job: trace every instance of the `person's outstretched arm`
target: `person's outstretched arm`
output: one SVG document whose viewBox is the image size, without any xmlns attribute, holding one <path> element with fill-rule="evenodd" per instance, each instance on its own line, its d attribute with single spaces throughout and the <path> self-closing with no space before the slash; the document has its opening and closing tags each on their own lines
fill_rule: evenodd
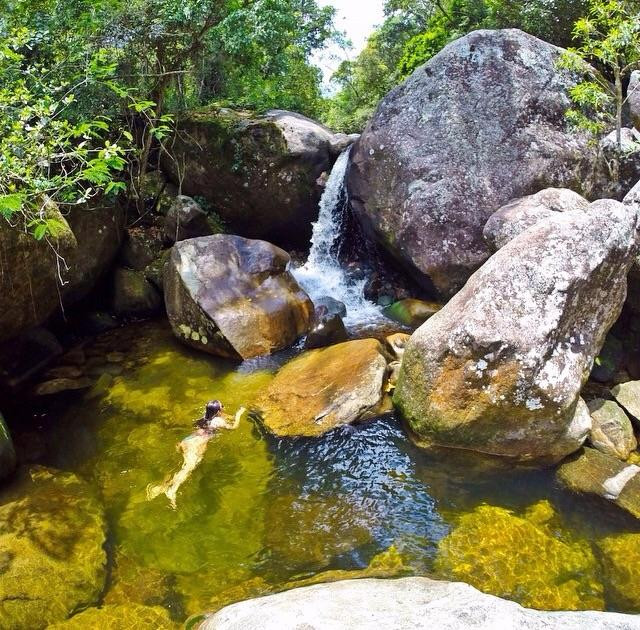
<svg viewBox="0 0 640 630">
<path fill-rule="evenodd" d="M 240 423 L 241 418 L 244 414 L 246 412 L 246 408 L 242 407 L 240 407 L 236 413 L 235 416 L 233 423 L 227 426 L 228 429 L 233 430 L 237 429 Z"/>
</svg>

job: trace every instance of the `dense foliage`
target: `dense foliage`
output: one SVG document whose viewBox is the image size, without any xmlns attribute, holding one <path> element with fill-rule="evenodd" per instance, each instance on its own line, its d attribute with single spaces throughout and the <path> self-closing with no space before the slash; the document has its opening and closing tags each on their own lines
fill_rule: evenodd
<svg viewBox="0 0 640 630">
<path fill-rule="evenodd" d="M 308 63 L 309 56 L 333 34 L 333 8 L 318 6 L 314 0 L 7 0 L 0 19 L 0 213 L 13 224 L 25 226 L 40 239 L 56 231 L 55 220 L 47 216 L 50 199 L 60 205 L 82 203 L 94 195 L 121 190 L 127 178 L 136 197 L 149 163 L 171 130 L 174 115 L 181 110 L 215 102 L 262 109 L 279 106 L 318 116 L 321 102 L 319 71 Z"/>
</svg>

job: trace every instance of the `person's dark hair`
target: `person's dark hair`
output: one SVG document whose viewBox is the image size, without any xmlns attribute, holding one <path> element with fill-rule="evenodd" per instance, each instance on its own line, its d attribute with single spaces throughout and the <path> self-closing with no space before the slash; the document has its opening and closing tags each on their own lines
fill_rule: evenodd
<svg viewBox="0 0 640 630">
<path fill-rule="evenodd" d="M 209 401 L 206 405 L 205 410 L 205 419 L 209 420 L 218 414 L 223 408 L 222 403 L 218 400 Z"/>
</svg>

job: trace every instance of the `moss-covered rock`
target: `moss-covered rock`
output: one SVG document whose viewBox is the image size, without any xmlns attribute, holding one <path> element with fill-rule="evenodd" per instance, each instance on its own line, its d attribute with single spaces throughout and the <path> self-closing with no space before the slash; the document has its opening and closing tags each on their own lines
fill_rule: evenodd
<svg viewBox="0 0 640 630">
<path fill-rule="evenodd" d="M 556 516 L 550 505 L 546 502 L 529 510 L 525 517 L 519 517 L 504 508 L 482 505 L 470 513 L 462 516 L 456 528 L 440 542 L 434 570 L 442 577 L 466 582 L 485 592 L 516 601 L 527 607 L 549 610 L 600 610 L 604 608 L 603 587 L 598 577 L 599 568 L 589 544 L 560 540 L 548 525 Z"/>
<path fill-rule="evenodd" d="M 100 608 L 90 608 L 78 614 L 63 622 L 53 624 L 49 626 L 47 630 L 175 630 L 180 626 L 171 620 L 166 609 L 159 607 L 151 607 L 131 604 L 129 605 L 113 605 Z"/>
<path fill-rule="evenodd" d="M 601 554 L 600 558 L 604 571 L 605 580 L 608 586 L 610 599 L 615 607 L 630 611 L 640 612 L 640 581 L 637 576 L 640 565 L 640 534 L 636 533 L 610 535 L 598 542 L 598 548 Z"/>
<path fill-rule="evenodd" d="M 151 315 L 160 310 L 162 305 L 162 300 L 158 291 L 147 279 L 143 271 L 136 271 L 129 269 L 118 268 L 114 271 L 113 284 L 112 310 L 118 317 L 134 317 Z"/>
<path fill-rule="evenodd" d="M 375 338 L 351 341 L 304 353 L 281 368 L 264 393 L 256 403 L 266 427 L 277 436 L 318 436 L 338 426 L 351 423 L 374 415 L 379 412 L 383 397 L 383 389 L 387 368 L 387 360 L 381 345 Z"/>
<path fill-rule="evenodd" d="M 104 586 L 106 557 L 103 545 L 105 538 L 105 525 L 101 508 L 87 485 L 74 475 L 37 467 L 24 472 L 0 495 L 0 627 L 15 630 L 34 630 L 64 619 L 75 610 L 96 602 Z"/>
<path fill-rule="evenodd" d="M 433 315 L 441 309 L 442 305 L 432 302 L 427 302 L 422 300 L 407 298 L 394 303 L 384 309 L 383 314 L 390 319 L 410 328 L 417 328 Z"/>
<path fill-rule="evenodd" d="M 260 116 L 247 112 L 216 108 L 208 108 L 185 116 L 176 122 L 179 132 L 172 146 L 172 155 L 178 159 L 167 158 L 162 165 L 174 183 L 181 183 L 183 194 L 205 197 L 234 233 L 253 238 L 267 239 L 280 245 L 307 245 L 311 232 L 311 222 L 317 218 L 317 205 L 322 191 L 317 181 L 322 173 L 330 170 L 333 161 L 332 144 L 333 134 L 327 129 L 305 117 L 288 112 L 272 111 Z M 176 172 L 179 163 L 182 173 Z"/>
</svg>

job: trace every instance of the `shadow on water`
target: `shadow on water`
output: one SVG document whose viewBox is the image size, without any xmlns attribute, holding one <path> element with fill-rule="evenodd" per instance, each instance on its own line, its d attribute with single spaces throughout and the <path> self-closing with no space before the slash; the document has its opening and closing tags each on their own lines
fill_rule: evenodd
<svg viewBox="0 0 640 630">
<path fill-rule="evenodd" d="M 160 603 L 170 608 L 177 619 L 251 594 L 275 590 L 291 580 L 331 570 L 365 569 L 373 558 L 393 547 L 402 556 L 405 571 L 479 580 L 461 572 L 474 549 L 486 556 L 517 556 L 524 541 L 535 535 L 559 557 L 579 558 L 590 580 L 601 580 L 590 542 L 621 532 L 638 531 L 637 525 L 603 504 L 571 496 L 556 485 L 552 471 L 499 470 L 480 474 L 464 454 L 425 453 L 410 442 L 398 420 L 389 416 L 357 426 L 339 428 L 318 439 L 274 439 L 255 421 L 242 420 L 239 430 L 222 433 L 210 443 L 203 461 L 178 494 L 178 510 L 172 510 L 164 496 L 148 501 L 146 488 L 176 471 L 182 461 L 175 445 L 188 434 L 208 398 L 221 398 L 231 412 L 252 402 L 288 355 L 236 365 L 194 353 L 177 344 L 165 324 L 147 323 L 108 333 L 86 348 L 88 360 L 108 367 L 116 352 L 123 368 L 104 380 L 102 389 L 68 399 L 60 406 L 33 410 L 45 449 L 31 461 L 74 472 L 91 482 L 102 498 L 110 525 L 109 546 L 111 572 L 104 602 Z M 511 598 L 528 601 L 515 586 L 511 590 L 495 575 L 479 586 Z M 542 590 L 573 583 L 559 568 Z M 486 527 L 485 503 L 508 536 Z M 442 540 L 451 540 L 448 550 L 455 561 L 446 566 L 438 556 Z M 603 601 L 599 590 L 599 607 L 618 607 L 614 600 Z M 464 536 L 452 539 L 452 532 L 468 532 L 469 545 Z M 565 571 L 571 577 L 577 572 L 573 565 Z M 26 436 L 35 434 L 27 425 Z"/>
</svg>

